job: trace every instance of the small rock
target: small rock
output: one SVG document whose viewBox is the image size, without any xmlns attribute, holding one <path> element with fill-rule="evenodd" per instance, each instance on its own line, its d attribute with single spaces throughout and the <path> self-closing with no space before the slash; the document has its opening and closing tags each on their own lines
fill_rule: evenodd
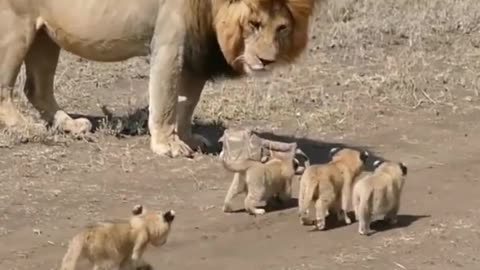
<svg viewBox="0 0 480 270">
<path fill-rule="evenodd" d="M 60 195 L 61 191 L 62 190 L 55 189 L 57 190 L 52 190 L 52 192 L 56 198 L 57 197 Z"/>
<path fill-rule="evenodd" d="M 33 233 L 36 235 L 41 235 L 42 233 L 43 232 L 39 229 L 33 229 Z"/>
</svg>

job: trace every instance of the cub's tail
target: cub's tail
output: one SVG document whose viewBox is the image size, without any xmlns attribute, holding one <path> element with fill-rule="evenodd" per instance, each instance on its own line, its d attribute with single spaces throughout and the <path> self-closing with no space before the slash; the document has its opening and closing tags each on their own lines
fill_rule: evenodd
<svg viewBox="0 0 480 270">
<path fill-rule="evenodd" d="M 313 198 L 315 191 L 318 187 L 318 182 L 311 178 L 309 174 L 309 170 L 305 171 L 300 180 L 299 194 L 298 201 L 298 211 L 299 215 L 303 216 L 306 215 L 310 204 L 313 199 Z"/>
<path fill-rule="evenodd" d="M 357 221 L 361 216 L 365 219 L 369 219 L 370 213 L 372 209 L 373 205 L 373 189 L 368 187 L 367 187 L 359 192 L 355 193 L 354 197 L 353 199 L 357 201 L 353 203 L 358 206 L 354 208 L 355 214 Z"/>
</svg>

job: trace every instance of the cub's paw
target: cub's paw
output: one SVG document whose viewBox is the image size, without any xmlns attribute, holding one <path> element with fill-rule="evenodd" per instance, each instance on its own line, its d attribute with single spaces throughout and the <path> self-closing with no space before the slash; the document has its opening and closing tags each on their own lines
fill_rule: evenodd
<svg viewBox="0 0 480 270">
<path fill-rule="evenodd" d="M 320 231 L 325 230 L 326 226 L 325 221 L 325 219 L 317 219 L 315 226 L 316 229 Z"/>
<path fill-rule="evenodd" d="M 76 136 L 80 136 L 86 134 L 91 131 L 92 127 L 91 123 L 88 119 L 84 118 L 80 118 L 74 119 L 69 116 L 69 115 L 62 111 L 58 111 L 54 116 L 53 127 L 54 129 L 62 132 L 69 133 Z"/>
<path fill-rule="evenodd" d="M 367 229 L 359 228 L 358 232 L 359 232 L 360 235 L 369 236 L 371 233 L 371 231 Z"/>
<path fill-rule="evenodd" d="M 255 208 L 257 209 L 255 209 L 251 211 L 250 210 L 250 214 L 255 215 L 264 215 L 266 213 L 265 209 Z"/>
<path fill-rule="evenodd" d="M 348 224 L 348 225 L 352 223 L 352 221 L 346 214 L 344 218 L 346 224 Z"/>
<path fill-rule="evenodd" d="M 224 204 L 222 208 L 222 211 L 226 213 L 230 213 L 233 212 L 233 208 L 228 204 Z"/>
</svg>

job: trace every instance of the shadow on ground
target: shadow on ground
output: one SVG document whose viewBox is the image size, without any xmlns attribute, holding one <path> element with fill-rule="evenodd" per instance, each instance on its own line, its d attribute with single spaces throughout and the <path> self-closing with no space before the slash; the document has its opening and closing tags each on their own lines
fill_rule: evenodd
<svg viewBox="0 0 480 270">
<path fill-rule="evenodd" d="M 298 145 L 298 146 L 309 158 L 311 164 L 320 164 L 327 163 L 330 159 L 329 153 L 332 148 L 339 147 L 346 147 L 359 150 L 360 151 L 369 151 L 370 156 L 365 167 L 366 171 L 373 171 L 373 161 L 380 159 L 380 160 L 384 159 L 375 154 L 371 148 L 364 146 L 356 146 L 339 143 L 332 143 L 314 140 L 306 138 L 297 138 L 292 136 L 278 135 L 274 134 L 270 132 L 255 132 L 259 137 L 271 140 L 290 143 L 295 141 Z"/>
<path fill-rule="evenodd" d="M 383 220 L 379 220 L 372 222 L 370 228 L 373 230 L 372 235 L 376 233 L 395 229 L 408 227 L 415 222 L 421 219 L 432 217 L 429 215 L 399 215 L 397 216 L 398 222 L 394 225 L 390 225 L 387 221 Z"/>
<path fill-rule="evenodd" d="M 382 232 L 399 228 L 403 228 L 408 227 L 416 221 L 421 219 L 430 217 L 430 215 L 398 215 L 398 223 L 395 225 L 390 225 L 387 221 L 383 220 L 377 220 L 371 223 L 370 227 L 372 231 L 371 231 L 370 235 L 380 232 Z M 348 225 L 343 221 L 338 221 L 336 214 L 326 216 L 326 225 L 324 231 L 332 230 L 338 228 L 346 226 L 358 226 L 358 220 L 355 219 L 354 211 L 349 211 L 348 215 L 352 221 L 352 224 Z M 308 231 L 312 232 L 319 231 L 311 225 L 312 229 Z"/>
<path fill-rule="evenodd" d="M 89 119 L 92 123 L 93 128 L 92 132 L 96 132 L 101 128 L 107 128 L 116 131 L 114 135 L 118 137 L 144 135 L 148 134 L 148 108 L 144 107 L 130 114 L 122 116 L 115 116 L 104 110 L 105 116 L 95 116 L 74 114 L 70 115 L 74 118 L 83 117 Z M 254 132 L 261 138 L 283 142 L 296 142 L 301 150 L 309 157 L 311 164 L 321 164 L 330 161 L 329 152 L 333 147 L 348 147 L 362 151 L 365 150 L 369 151 L 370 157 L 365 169 L 368 171 L 374 170 L 372 164 L 374 160 L 383 159 L 375 154 L 369 147 L 348 145 L 339 143 L 331 143 L 313 140 L 306 138 L 298 138 L 293 136 L 279 135 L 268 132 Z M 208 154 L 219 155 L 222 145 L 218 141 L 223 134 L 226 128 L 225 124 L 221 121 L 205 121 L 195 118 L 193 122 L 193 132 L 201 135 L 208 139 L 213 144 L 203 151 Z"/>
</svg>

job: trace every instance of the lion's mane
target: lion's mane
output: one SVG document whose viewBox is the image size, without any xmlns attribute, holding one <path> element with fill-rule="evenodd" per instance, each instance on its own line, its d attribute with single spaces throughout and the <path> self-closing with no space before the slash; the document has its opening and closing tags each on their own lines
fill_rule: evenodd
<svg viewBox="0 0 480 270">
<path fill-rule="evenodd" d="M 184 46 L 184 64 L 186 69 L 194 75 L 211 79 L 221 75 L 232 77 L 241 75 L 229 64 L 226 58 L 234 59 L 242 53 L 243 47 L 243 42 L 242 29 L 240 23 L 243 16 L 248 16 L 249 10 L 234 4 L 239 1 L 247 1 L 259 5 L 270 5 L 275 1 L 283 1 L 287 8 L 288 8 L 293 19 L 293 30 L 290 38 L 292 44 L 287 52 L 279 56 L 289 62 L 292 61 L 302 53 L 306 46 L 308 37 L 309 18 L 314 9 L 314 0 L 192 0 L 188 2 L 185 16 L 186 24 L 186 36 Z M 224 39 L 223 42 L 227 46 L 220 47 L 218 39 Z"/>
</svg>

